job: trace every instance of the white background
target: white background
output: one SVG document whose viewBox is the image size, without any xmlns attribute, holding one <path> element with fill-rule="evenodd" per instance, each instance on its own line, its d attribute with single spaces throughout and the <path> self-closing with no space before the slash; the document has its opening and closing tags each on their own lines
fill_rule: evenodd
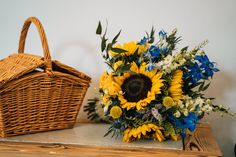
<svg viewBox="0 0 236 157">
<path fill-rule="evenodd" d="M 24 20 L 30 16 L 37 16 L 42 22 L 45 28 L 50 46 L 52 58 L 74 67 L 86 73 L 92 77 L 93 81 L 86 97 L 94 97 L 94 87 L 98 87 L 98 81 L 100 74 L 107 68 L 100 55 L 100 39 L 95 34 L 95 30 L 99 19 L 105 24 L 107 18 L 109 23 L 108 34 L 111 39 L 122 27 L 122 33 L 119 40 L 121 43 L 130 40 L 138 40 L 144 35 L 145 31 L 149 31 L 153 25 L 158 30 L 162 29 L 169 31 L 176 27 L 183 38 L 183 40 L 179 47 L 187 45 L 194 47 L 205 39 L 209 39 L 210 43 L 205 48 L 205 49 L 211 60 L 218 62 L 218 67 L 221 71 L 215 75 L 207 94 L 212 97 L 216 97 L 215 104 L 227 104 L 235 113 L 236 109 L 236 47 L 236 1 L 234 0 L 171 0 L 160 1 L 156 0 L 116 0 L 102 0 L 96 1 L 88 0 L 84 1 L 80 0 L 34 0 L 0 0 L 0 58 L 3 58 L 17 51 L 19 34 Z M 213 114 L 206 119 L 211 123 L 213 132 L 217 139 L 220 146 L 223 150 L 225 156 L 233 156 L 233 147 L 236 142 L 236 126 L 235 117 L 224 116 L 223 118 L 215 114 Z M 43 55 L 40 42 L 33 26 L 27 40 L 26 50 L 35 54 Z M 85 114 L 81 112 L 79 118 L 86 118 Z"/>
</svg>

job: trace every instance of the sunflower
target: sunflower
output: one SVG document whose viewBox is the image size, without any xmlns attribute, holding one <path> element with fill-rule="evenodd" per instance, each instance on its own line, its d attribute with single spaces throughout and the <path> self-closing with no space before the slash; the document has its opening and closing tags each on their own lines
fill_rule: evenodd
<svg viewBox="0 0 236 157">
<path fill-rule="evenodd" d="M 183 78 L 183 71 L 181 70 L 176 70 L 173 75 L 170 85 L 169 89 L 170 95 L 175 102 L 180 101 L 178 100 L 182 99 L 183 93 L 182 89 L 183 81 L 182 76 Z"/>
<path fill-rule="evenodd" d="M 105 94 L 108 95 L 113 96 L 118 94 L 120 90 L 120 88 L 118 84 L 114 81 L 114 78 L 112 74 L 108 74 L 107 72 L 104 72 L 100 78 L 100 82 L 99 80 L 100 84 L 100 89 L 102 89 Z"/>
<path fill-rule="evenodd" d="M 122 53 L 123 56 L 125 54 L 127 56 L 133 55 L 137 50 L 137 54 L 139 55 L 146 51 L 147 50 L 149 46 L 148 44 L 146 45 L 140 45 L 136 43 L 138 42 L 132 41 L 131 42 L 125 43 L 122 45 L 118 44 L 115 46 L 114 47 L 114 48 L 118 48 L 126 50 L 127 52 Z M 111 51 L 109 52 L 112 57 L 116 55 L 118 53 Z"/>
<path fill-rule="evenodd" d="M 114 77 L 115 82 L 119 85 L 118 90 L 121 90 L 122 94 L 119 94 L 118 97 L 119 100 L 122 108 L 127 108 L 127 110 L 137 107 L 137 110 L 143 109 L 146 106 L 153 100 L 155 100 L 155 95 L 161 93 L 161 87 L 165 84 L 161 83 L 164 81 L 161 78 L 163 73 L 161 71 L 157 72 L 157 69 L 153 69 L 152 71 L 148 71 L 145 69 L 146 65 L 147 64 L 142 64 L 139 68 L 135 62 L 132 62 L 130 70 L 133 74 L 129 73 L 125 73 L 121 76 Z"/>
<path fill-rule="evenodd" d="M 158 126 L 154 124 L 150 124 L 152 123 L 148 124 L 145 124 L 140 126 L 136 128 L 127 128 L 124 132 L 123 138 L 123 142 L 128 142 L 132 141 L 136 139 L 140 139 L 141 137 L 145 138 L 146 137 L 150 137 L 150 136 L 156 140 L 160 141 L 161 142 L 165 140 L 165 139 L 161 131 L 161 130 L 165 130 L 163 128 Z"/>
</svg>

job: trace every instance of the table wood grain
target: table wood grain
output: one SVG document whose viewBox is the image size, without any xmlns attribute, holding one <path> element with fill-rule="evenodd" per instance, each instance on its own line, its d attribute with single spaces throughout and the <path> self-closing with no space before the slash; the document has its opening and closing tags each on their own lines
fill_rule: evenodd
<svg viewBox="0 0 236 157">
<path fill-rule="evenodd" d="M 190 156 L 188 157 L 213 156 L 222 156 L 222 153 L 215 139 L 212 134 L 212 132 L 209 125 L 201 124 L 203 125 L 198 125 L 196 132 L 192 135 L 188 136 L 183 143 L 184 143 L 182 150 L 174 149 L 155 148 L 149 147 L 144 148 L 136 147 L 125 147 L 97 145 L 75 144 L 59 143 L 61 142 L 55 143 L 49 143 L 33 142 L 21 141 L 17 142 L 9 140 L 5 140 L 0 142 L 0 157 L 81 157 L 115 157 L 121 157 L 125 156 L 130 157 L 153 156 L 164 157 L 185 157 Z"/>
</svg>

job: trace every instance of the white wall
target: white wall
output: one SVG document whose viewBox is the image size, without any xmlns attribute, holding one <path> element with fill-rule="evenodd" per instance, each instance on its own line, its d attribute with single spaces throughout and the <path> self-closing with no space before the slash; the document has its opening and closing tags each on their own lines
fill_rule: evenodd
<svg viewBox="0 0 236 157">
<path fill-rule="evenodd" d="M 86 96 L 91 98 L 94 94 L 94 87 L 98 87 L 98 80 L 99 76 L 106 67 L 100 55 L 100 39 L 95 35 L 95 31 L 98 21 L 102 20 L 104 24 L 107 18 L 109 22 L 108 36 L 113 37 L 121 27 L 123 29 L 120 39 L 120 43 L 131 40 L 139 40 L 144 34 L 145 30 L 150 30 L 151 26 L 155 26 L 158 30 L 163 28 L 168 31 L 176 27 L 183 38 L 181 46 L 189 45 L 193 47 L 207 38 L 211 41 L 205 48 L 211 59 L 217 62 L 221 71 L 216 76 L 207 94 L 218 99 L 214 102 L 226 104 L 235 112 L 236 108 L 235 104 L 236 100 L 236 63 L 235 65 L 236 53 L 235 49 L 236 43 L 236 0 L 181 0 L 175 1 L 167 0 L 163 1 L 153 0 L 118 0 L 120 1 L 104 0 L 95 1 L 89 0 L 40 0 L 36 1 L 28 0 L 0 0 L 0 58 L 3 58 L 14 52 L 16 52 L 20 30 L 24 20 L 30 16 L 36 16 L 40 18 L 46 30 L 51 50 L 52 57 L 76 68 L 88 74 L 93 78 L 93 82 Z M 212 125 L 213 132 L 217 139 L 226 156 L 233 156 L 233 146 L 236 142 L 236 125 L 235 118 L 226 116 L 223 118 L 215 114 L 207 118 Z M 30 52 L 41 55 L 42 51 L 39 39 L 34 30 L 29 33 L 26 49 Z M 85 114 L 81 113 L 79 118 L 84 118 Z"/>
</svg>

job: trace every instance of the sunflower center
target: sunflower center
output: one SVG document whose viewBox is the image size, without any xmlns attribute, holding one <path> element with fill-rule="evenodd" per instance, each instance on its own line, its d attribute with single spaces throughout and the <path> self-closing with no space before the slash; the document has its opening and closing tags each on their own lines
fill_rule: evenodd
<svg viewBox="0 0 236 157">
<path fill-rule="evenodd" d="M 149 90 L 150 92 L 152 85 L 152 81 L 146 76 L 141 74 L 139 75 L 132 75 L 126 79 L 125 78 L 124 82 L 121 87 L 122 89 L 123 94 L 124 92 L 124 97 L 127 101 L 132 102 L 138 102 L 138 101 L 143 99 L 147 97 L 147 94 Z"/>
</svg>

